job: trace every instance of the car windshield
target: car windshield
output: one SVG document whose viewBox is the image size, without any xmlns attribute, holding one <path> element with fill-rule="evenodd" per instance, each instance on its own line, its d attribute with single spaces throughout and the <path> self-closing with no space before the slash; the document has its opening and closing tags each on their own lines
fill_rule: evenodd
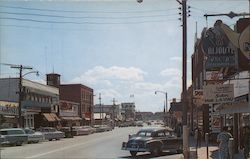
<svg viewBox="0 0 250 159">
<path fill-rule="evenodd" d="M 24 129 L 25 133 L 30 134 L 34 134 L 36 132 L 30 129 L 25 129 L 25 131 Z"/>
<path fill-rule="evenodd" d="M 136 136 L 145 137 L 151 137 L 152 133 L 151 131 L 139 131 L 136 135 Z"/>
</svg>

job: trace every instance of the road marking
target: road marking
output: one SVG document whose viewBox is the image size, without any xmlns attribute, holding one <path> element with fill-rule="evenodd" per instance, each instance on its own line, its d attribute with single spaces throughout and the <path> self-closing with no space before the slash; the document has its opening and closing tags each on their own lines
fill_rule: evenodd
<svg viewBox="0 0 250 159">
<path fill-rule="evenodd" d="M 52 153 L 65 150 L 68 149 L 78 146 L 90 143 L 90 142 L 94 142 L 98 140 L 97 138 L 96 140 L 92 140 L 88 142 L 80 143 L 82 144 L 77 144 L 69 146 L 68 146 L 61 148 L 50 151 L 43 153 L 35 155 L 28 157 L 25 158 L 28 159 L 35 158 L 39 157 Z"/>
<path fill-rule="evenodd" d="M 92 142 L 94 142 L 100 140 L 100 138 L 96 138 L 98 139 L 92 140 L 78 144 L 73 145 L 64 147 L 62 148 L 57 149 L 43 153 L 35 155 L 28 157 L 25 158 L 27 159 L 37 158 L 48 154 L 50 154 L 56 152 L 62 151 L 68 149 L 78 146 L 79 146 L 91 143 Z M 107 137 L 109 138 L 113 138 L 112 134 L 111 136 Z M 101 139 L 105 140 L 104 139 L 106 140 L 108 138 L 101 138 Z M 120 133 L 119 137 L 121 135 Z"/>
</svg>

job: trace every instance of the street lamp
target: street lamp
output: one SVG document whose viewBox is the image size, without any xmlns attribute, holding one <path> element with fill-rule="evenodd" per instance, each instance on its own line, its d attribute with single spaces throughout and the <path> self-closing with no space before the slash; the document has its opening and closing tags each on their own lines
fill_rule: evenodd
<svg viewBox="0 0 250 159">
<path fill-rule="evenodd" d="M 39 76 L 39 72 L 37 71 L 31 71 L 24 74 L 22 74 L 23 70 L 24 69 L 31 70 L 34 68 L 30 67 L 29 67 L 21 65 L 10 65 L 12 69 L 13 68 L 19 69 L 19 90 L 18 95 L 19 93 L 19 97 L 18 104 L 19 102 L 18 113 L 18 127 L 22 128 L 23 126 L 21 108 L 22 108 L 21 104 L 23 99 L 22 84 L 22 78 L 27 75 L 32 73 L 36 73 L 37 76 Z"/>
<path fill-rule="evenodd" d="M 167 97 L 167 92 L 161 91 L 155 91 L 155 94 L 160 93 L 165 94 L 166 104 L 166 113 L 168 111 L 168 107 L 167 100 L 168 102 Z"/>
</svg>

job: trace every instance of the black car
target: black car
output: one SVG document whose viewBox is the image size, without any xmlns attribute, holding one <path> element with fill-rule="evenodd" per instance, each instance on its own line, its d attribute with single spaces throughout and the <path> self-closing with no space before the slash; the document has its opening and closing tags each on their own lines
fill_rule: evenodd
<svg viewBox="0 0 250 159">
<path fill-rule="evenodd" d="M 173 133 L 172 129 L 162 127 L 159 127 L 155 128 L 149 128 L 141 129 L 138 133 L 134 135 L 130 135 L 129 138 L 128 142 L 123 142 L 122 145 L 122 150 L 125 150 L 130 151 L 131 155 L 135 157 L 138 152 L 150 152 L 153 156 L 157 155 L 164 150 L 173 150 L 178 152 L 182 152 L 182 138 L 176 137 Z"/>
</svg>

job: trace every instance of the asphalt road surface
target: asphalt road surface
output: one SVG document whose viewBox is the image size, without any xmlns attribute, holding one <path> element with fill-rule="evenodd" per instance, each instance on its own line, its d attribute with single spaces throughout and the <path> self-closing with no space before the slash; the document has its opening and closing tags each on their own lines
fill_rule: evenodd
<svg viewBox="0 0 250 159">
<path fill-rule="evenodd" d="M 36 144 L 26 144 L 22 146 L 10 147 L 3 147 L 1 151 L 1 159 L 24 159 L 22 158 L 29 159 L 69 159 L 73 158 L 90 159 L 127 159 L 132 158 L 128 151 L 121 150 L 121 146 L 123 141 L 127 141 L 129 135 L 137 132 L 141 128 L 135 127 L 127 127 L 125 128 L 116 128 L 112 131 L 99 133 L 83 136 L 77 136 L 73 138 L 68 138 L 62 139 L 58 141 L 47 141 Z M 176 154 L 169 152 L 163 152 L 160 156 L 156 157 L 152 157 L 149 153 L 138 153 L 138 156 L 136 158 L 154 158 L 161 159 L 159 158 L 170 159 L 179 159 L 181 155 L 180 154 Z"/>
</svg>

